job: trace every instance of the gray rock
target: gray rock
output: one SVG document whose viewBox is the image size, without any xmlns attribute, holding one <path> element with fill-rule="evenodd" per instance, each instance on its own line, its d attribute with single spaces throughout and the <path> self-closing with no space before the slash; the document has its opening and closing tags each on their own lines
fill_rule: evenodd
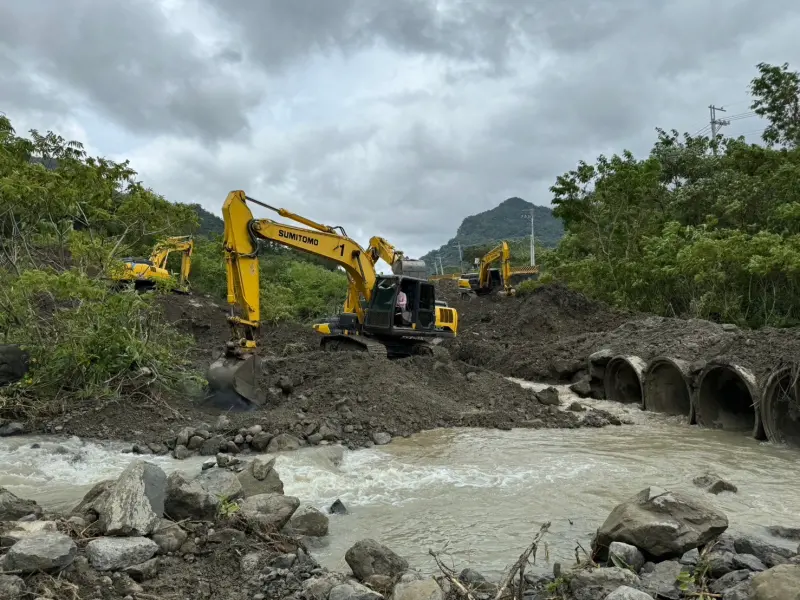
<svg viewBox="0 0 800 600">
<path fill-rule="evenodd" d="M 621 586 L 606 596 L 605 600 L 654 600 L 652 596 L 644 592 L 628 586 Z"/>
<path fill-rule="evenodd" d="M 188 533 L 182 529 L 179 525 L 171 521 L 163 519 L 152 536 L 152 540 L 158 545 L 160 554 L 174 553 L 178 551 L 188 538 Z"/>
<path fill-rule="evenodd" d="M 238 480 L 242 488 L 244 497 L 249 497 L 254 495 L 275 493 L 280 494 L 284 494 L 284 486 L 277 471 L 274 469 L 275 457 L 268 458 L 256 458 L 249 463 L 242 472 L 238 474 Z"/>
<path fill-rule="evenodd" d="M 392 437 L 389 433 L 383 432 L 374 432 L 372 435 L 373 442 L 377 445 L 385 445 L 391 442 Z"/>
<path fill-rule="evenodd" d="M 116 482 L 113 480 L 104 480 L 94 485 L 85 495 L 81 501 L 70 513 L 74 516 L 78 516 L 88 523 L 94 523 L 97 519 L 97 513 L 96 506 L 113 487 Z"/>
<path fill-rule="evenodd" d="M 719 578 L 711 583 L 710 589 L 713 593 L 722 594 L 733 588 L 738 586 L 743 582 L 748 582 L 752 580 L 754 574 L 748 570 L 735 570 L 737 571 L 732 571 Z"/>
<path fill-rule="evenodd" d="M 204 440 L 199 450 L 199 453 L 204 456 L 214 456 L 223 449 L 226 444 L 227 440 L 223 437 L 219 435 L 216 435 Z"/>
<path fill-rule="evenodd" d="M 616 565 L 614 566 L 628 567 L 632 568 L 634 572 L 639 572 L 644 564 L 645 559 L 642 553 L 634 546 L 620 542 L 612 542 L 609 547 L 609 564 L 614 563 L 613 556 L 622 561 L 622 565 Z"/>
<path fill-rule="evenodd" d="M 684 565 L 693 566 L 697 565 L 700 559 L 700 555 L 698 550 L 695 548 L 684 553 L 680 559 L 680 563 Z"/>
<path fill-rule="evenodd" d="M 281 433 L 270 440 L 267 449 L 268 453 L 273 453 L 285 451 L 293 451 L 300 448 L 300 443 L 298 439 L 287 433 Z"/>
<path fill-rule="evenodd" d="M 23 423 L 17 422 L 10 422 L 0 427 L 0 437 L 6 437 L 10 436 L 17 435 L 24 433 L 25 427 Z"/>
<path fill-rule="evenodd" d="M 21 600 L 25 586 L 23 579 L 15 575 L 0 575 L 0 598 L 7 600 Z"/>
<path fill-rule="evenodd" d="M 689 550 L 706 544 L 718 536 L 728 528 L 728 520 L 725 515 L 706 502 L 680 493 L 668 491 L 651 486 L 615 508 L 597 532 L 593 545 L 596 552 L 601 559 L 606 555 L 609 544 L 615 540 L 633 545 L 644 553 L 656 558 L 679 557 Z"/>
<path fill-rule="evenodd" d="M 241 514 L 247 518 L 266 526 L 273 526 L 278 529 L 283 528 L 290 519 L 299 506 L 299 500 L 295 497 L 278 494 L 260 494 L 243 499 L 240 504 Z"/>
<path fill-rule="evenodd" d="M 555 406 L 560 405 L 561 402 L 559 396 L 558 390 L 554 387 L 551 386 L 535 393 L 536 397 L 541 404 L 551 406 Z"/>
<path fill-rule="evenodd" d="M 779 565 L 756 575 L 752 581 L 752 600 L 796 600 L 800 594 L 800 565 L 790 565 Z"/>
<path fill-rule="evenodd" d="M 5 557 L 3 568 L 7 571 L 19 571 L 25 573 L 33 573 L 39 571 L 53 571 L 62 569 L 70 565 L 77 555 L 77 545 L 65 534 L 47 532 L 22 539 L 9 549 Z"/>
<path fill-rule="evenodd" d="M 329 514 L 345 515 L 349 512 L 345 505 L 342 503 L 340 499 L 336 499 L 329 509 Z"/>
<path fill-rule="evenodd" d="M 726 551 L 710 551 L 705 557 L 704 562 L 707 564 L 709 572 L 714 578 L 718 578 L 739 568 L 736 563 L 736 555 Z"/>
<path fill-rule="evenodd" d="M 267 450 L 269 444 L 273 437 L 269 432 L 259 431 L 253 435 L 250 444 L 253 449 L 260 452 Z"/>
<path fill-rule="evenodd" d="M 767 568 L 762 561 L 753 555 L 745 554 L 734 555 L 734 564 L 737 569 L 747 569 L 754 572 L 759 572 L 767 570 Z"/>
<path fill-rule="evenodd" d="M 214 468 L 216 465 L 217 467 L 217 462 L 215 458 L 209 458 L 211 459 L 207 459 L 202 463 L 201 468 L 202 472 L 203 471 Z"/>
<path fill-rule="evenodd" d="M 42 511 L 35 501 L 20 498 L 11 492 L 0 486 L 0 520 L 5 521 L 11 521 L 19 519 L 29 514 L 41 514 Z"/>
<path fill-rule="evenodd" d="M 583 405 L 576 401 L 574 401 L 569 405 L 568 410 L 569 410 L 573 412 L 582 412 L 586 410 L 586 409 Z"/>
<path fill-rule="evenodd" d="M 303 582 L 303 588 L 305 597 L 309 600 L 327 600 L 329 596 L 331 589 L 336 586 L 345 583 L 346 578 L 342 574 L 334 572 L 327 572 L 310 578 Z"/>
<path fill-rule="evenodd" d="M 350 582 L 337 585 L 330 590 L 328 600 L 383 600 L 383 596 L 356 582 Z"/>
<path fill-rule="evenodd" d="M 774 545 L 759 539 L 748 537 L 740 536 L 733 539 L 736 553 L 753 555 L 763 562 L 768 567 L 773 567 L 786 562 L 796 554 L 792 550 Z"/>
<path fill-rule="evenodd" d="M 615 567 L 598 568 L 580 571 L 570 580 L 569 587 L 575 600 L 596 600 L 600 598 L 604 598 L 609 594 L 622 586 L 638 587 L 639 577 L 629 570 Z"/>
<path fill-rule="evenodd" d="M 203 437 L 195 434 L 195 435 L 191 436 L 187 444 L 187 448 L 192 451 L 197 451 L 202 447 L 205 440 Z"/>
<path fill-rule="evenodd" d="M 292 516 L 288 525 L 292 532 L 296 534 L 314 537 L 322 537 L 328 534 L 329 521 L 326 515 L 314 507 L 308 505 L 304 505 L 297 510 Z"/>
<path fill-rule="evenodd" d="M 177 445 L 173 451 L 173 456 L 175 459 L 182 460 L 191 457 L 194 453 L 187 448 L 186 446 L 182 445 Z"/>
<path fill-rule="evenodd" d="M 479 572 L 473 569 L 465 568 L 458 574 L 458 579 L 466 588 L 479 594 L 488 594 L 495 597 L 498 588 L 492 583 L 487 581 L 485 577 Z"/>
<path fill-rule="evenodd" d="M 317 445 L 324 440 L 322 434 L 318 433 L 314 433 L 307 436 L 307 440 L 309 444 L 313 445 Z"/>
<path fill-rule="evenodd" d="M 217 419 L 214 426 L 214 430 L 218 432 L 224 432 L 231 429 L 231 422 L 229 418 L 225 415 L 220 415 Z"/>
<path fill-rule="evenodd" d="M 364 539 L 353 545 L 345 554 L 345 560 L 357 578 L 362 581 L 375 574 L 392 577 L 400 575 L 408 569 L 408 562 L 385 546 L 372 539 Z"/>
<path fill-rule="evenodd" d="M 800 540 L 800 527 L 771 526 L 770 525 L 767 529 L 771 535 L 782 538 L 795 541 Z"/>
<path fill-rule="evenodd" d="M 85 550 L 87 558 L 94 569 L 102 571 L 113 570 L 120 570 L 143 563 L 153 557 L 159 548 L 155 542 L 145 537 L 102 537 L 93 540 L 88 543 Z"/>
<path fill-rule="evenodd" d="M 591 377 L 602 380 L 604 376 L 606 367 L 614 355 L 611 349 L 602 349 L 589 355 L 587 360 L 589 373 Z"/>
<path fill-rule="evenodd" d="M 653 596 L 669 600 L 678 600 L 682 595 L 679 587 L 678 578 L 680 574 L 685 567 L 677 561 L 665 561 L 655 565 L 654 569 L 648 573 L 641 575 L 641 589 L 647 592 Z"/>
<path fill-rule="evenodd" d="M 180 431 L 176 437 L 175 446 L 183 446 L 187 447 L 191 438 L 194 434 L 194 429 L 190 427 L 183 427 Z"/>
<path fill-rule="evenodd" d="M 140 564 L 134 565 L 124 569 L 124 572 L 131 577 L 134 581 L 139 582 L 145 581 L 153 579 L 157 576 L 160 563 L 159 558 L 153 558 Z"/>
<path fill-rule="evenodd" d="M 211 543 L 240 543 L 246 541 L 246 534 L 242 531 L 235 529 L 226 528 L 215 531 L 207 536 L 207 541 Z"/>
<path fill-rule="evenodd" d="M 122 473 L 114 484 L 101 497 L 95 505 L 101 530 L 108 535 L 149 535 L 160 522 L 164 512 L 167 479 L 162 469 L 154 464 L 138 460 L 130 464 Z"/>
<path fill-rule="evenodd" d="M 592 388 L 591 383 L 588 377 L 581 380 L 571 384 L 569 388 L 571 391 L 580 397 L 584 398 L 592 396 Z"/>
<path fill-rule="evenodd" d="M 696 486 L 704 489 L 708 492 L 716 495 L 724 491 L 728 491 L 734 493 L 738 492 L 738 488 L 732 483 L 723 479 L 715 473 L 710 473 L 710 472 L 694 478 L 692 483 Z"/>
<path fill-rule="evenodd" d="M 236 500 L 244 495 L 242 486 L 236 474 L 226 469 L 214 468 L 202 472 L 193 480 L 198 483 L 212 496 L 221 500 Z"/>
<path fill-rule="evenodd" d="M 0 547 L 10 547 L 22 539 L 44 533 L 53 533 L 58 532 L 57 524 L 53 521 L 32 521 L 28 522 L 22 521 L 7 521 L 5 522 L 0 522 Z"/>
<path fill-rule="evenodd" d="M 165 510 L 165 514 L 176 520 L 187 519 L 214 520 L 219 503 L 219 499 L 213 496 L 196 481 L 192 480 L 187 480 L 183 473 L 175 470 L 167 479 Z"/>
<path fill-rule="evenodd" d="M 722 600 L 751 600 L 752 596 L 752 580 L 747 580 L 727 590 L 722 596 Z"/>
</svg>

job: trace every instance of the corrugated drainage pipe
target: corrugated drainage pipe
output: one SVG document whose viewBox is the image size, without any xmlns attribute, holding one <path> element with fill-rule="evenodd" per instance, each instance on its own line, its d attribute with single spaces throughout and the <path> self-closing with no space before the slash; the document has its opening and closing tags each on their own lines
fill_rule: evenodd
<svg viewBox="0 0 800 600">
<path fill-rule="evenodd" d="M 644 406 L 645 410 L 653 412 L 686 417 L 690 425 L 694 418 L 691 399 L 691 371 L 689 363 L 682 360 L 663 356 L 655 358 L 649 362 L 643 373 L 643 386 Z"/>
<path fill-rule="evenodd" d="M 796 447 L 800 446 L 800 402 L 798 402 L 798 372 L 796 366 L 784 366 L 773 371 L 767 380 L 761 404 L 761 418 L 766 435 L 771 442 L 790 445 Z"/>
<path fill-rule="evenodd" d="M 643 398 L 642 375 L 646 364 L 639 356 L 618 355 L 611 359 L 606 367 L 604 377 L 604 387 L 606 399 L 627 404 L 637 404 L 641 409 L 643 406 Z"/>
<path fill-rule="evenodd" d="M 694 403 L 695 418 L 698 425 L 709 428 L 746 432 L 758 439 L 766 439 L 760 416 L 760 395 L 756 379 L 751 371 L 741 366 L 725 361 L 716 360 L 710 362 L 703 368 L 698 377 Z"/>
</svg>

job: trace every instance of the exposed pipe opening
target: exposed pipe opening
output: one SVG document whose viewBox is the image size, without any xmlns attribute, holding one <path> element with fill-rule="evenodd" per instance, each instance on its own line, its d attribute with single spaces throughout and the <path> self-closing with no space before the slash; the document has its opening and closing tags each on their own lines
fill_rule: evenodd
<svg viewBox="0 0 800 600">
<path fill-rule="evenodd" d="M 642 375 L 645 365 L 643 360 L 636 356 L 616 356 L 610 360 L 605 370 L 604 385 L 606 399 L 627 404 L 636 404 L 641 408 L 643 404 Z"/>
<path fill-rule="evenodd" d="M 768 439 L 773 442 L 800 447 L 800 405 L 797 392 L 797 374 L 794 368 L 786 366 L 774 371 L 768 379 L 761 405 L 761 416 L 765 432 Z"/>
<path fill-rule="evenodd" d="M 699 375 L 694 409 L 697 423 L 704 427 L 727 430 L 747 432 L 759 439 L 764 439 L 764 434 L 759 412 L 759 394 L 755 378 L 750 371 L 738 365 L 714 362 L 707 365 Z"/>
<path fill-rule="evenodd" d="M 644 408 L 648 411 L 678 416 L 684 416 L 691 422 L 693 416 L 692 411 L 689 365 L 683 361 L 666 357 L 659 357 L 652 360 L 644 371 L 643 378 Z"/>
</svg>

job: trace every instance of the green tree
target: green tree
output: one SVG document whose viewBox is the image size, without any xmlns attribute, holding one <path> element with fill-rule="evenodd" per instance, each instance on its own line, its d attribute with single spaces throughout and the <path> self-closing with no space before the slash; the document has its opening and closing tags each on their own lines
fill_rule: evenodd
<svg viewBox="0 0 800 600">
<path fill-rule="evenodd" d="M 800 74 L 796 71 L 790 71 L 788 63 L 778 66 L 762 62 L 757 65 L 760 74 L 751 81 L 750 90 L 753 97 L 751 108 L 757 114 L 767 119 L 769 124 L 762 134 L 764 141 L 769 145 L 784 144 L 791 147 L 797 147 L 800 143 Z"/>
</svg>

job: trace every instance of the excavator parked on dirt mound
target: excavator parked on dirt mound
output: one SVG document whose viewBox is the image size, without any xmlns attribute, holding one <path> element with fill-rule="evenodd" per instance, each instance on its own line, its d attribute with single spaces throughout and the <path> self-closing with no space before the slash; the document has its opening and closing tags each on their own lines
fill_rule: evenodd
<svg viewBox="0 0 800 600">
<path fill-rule="evenodd" d="M 154 287 L 157 282 L 167 283 L 172 282 L 176 283 L 174 290 L 180 293 L 188 293 L 189 279 L 191 268 L 191 258 L 194 246 L 193 240 L 188 236 L 179 236 L 164 239 L 155 245 L 149 259 L 128 257 L 122 259 L 123 265 L 121 270 L 112 274 L 112 280 L 118 284 L 128 284 L 133 283 L 137 289 L 146 289 Z M 167 262 L 171 252 L 181 252 L 181 266 L 177 281 L 167 268 Z"/>
<path fill-rule="evenodd" d="M 424 278 L 401 274 L 381 275 L 374 270 L 378 257 L 390 248 L 365 250 L 347 235 L 343 228 L 324 225 L 283 209 L 273 207 L 247 196 L 243 190 L 229 192 L 223 205 L 224 233 L 223 247 L 226 261 L 228 296 L 231 312 L 228 318 L 233 337 L 226 345 L 225 354 L 211 365 L 207 374 L 208 385 L 217 398 L 228 396 L 234 405 L 233 393 L 251 406 L 266 402 L 266 394 L 260 387 L 261 361 L 258 356 L 257 335 L 260 325 L 258 254 L 261 240 L 273 242 L 326 259 L 342 267 L 347 274 L 352 288 L 346 301 L 347 312 L 339 314 L 334 328 L 321 337 L 321 348 L 327 351 L 360 351 L 390 358 L 434 354 L 447 351 L 436 347 L 436 342 L 456 336 L 457 314 L 452 308 L 452 321 L 447 328 L 436 325 L 436 287 Z M 255 219 L 247 203 L 253 203 L 306 226 L 300 227 L 265 219 Z M 404 294 L 407 304 L 399 302 Z"/>
<path fill-rule="evenodd" d="M 492 249 L 479 259 L 475 260 L 478 270 L 477 272 L 463 274 L 458 281 L 458 288 L 462 298 L 470 298 L 474 296 L 482 296 L 497 292 L 503 295 L 514 295 L 514 290 L 511 285 L 511 257 L 509 245 L 506 241 L 502 241 L 499 245 Z M 501 270 L 490 266 L 498 260 L 501 260 Z"/>
</svg>

